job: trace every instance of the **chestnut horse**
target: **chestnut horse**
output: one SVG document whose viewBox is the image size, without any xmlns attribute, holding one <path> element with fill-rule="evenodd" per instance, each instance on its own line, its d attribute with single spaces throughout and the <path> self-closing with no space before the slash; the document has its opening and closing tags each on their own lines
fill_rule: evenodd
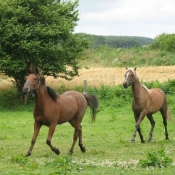
<svg viewBox="0 0 175 175">
<path fill-rule="evenodd" d="M 67 91 L 61 95 L 57 95 L 51 88 L 45 85 L 45 79 L 39 72 L 37 68 L 34 72 L 28 71 L 28 75 L 22 91 L 26 94 L 31 94 L 32 92 L 35 96 L 34 119 L 34 133 L 33 137 L 31 141 L 31 145 L 26 155 L 26 156 L 30 156 L 34 145 L 36 141 L 39 131 L 42 125 L 45 125 L 49 127 L 48 135 L 46 142 L 50 147 L 53 152 L 59 156 L 60 152 L 57 148 L 52 145 L 51 140 L 55 130 L 56 126 L 63 123 L 68 122 L 75 128 L 74 133 L 73 142 L 69 152 L 70 156 L 72 154 L 77 138 L 79 138 L 79 146 L 82 152 L 86 152 L 82 142 L 82 128 L 81 123 L 84 115 L 86 111 L 87 106 L 89 106 L 91 110 L 92 121 L 95 121 L 96 113 L 98 106 L 98 102 L 97 98 L 93 95 L 87 94 L 83 94 L 79 92 L 75 91 Z"/>
<path fill-rule="evenodd" d="M 132 104 L 132 110 L 133 110 L 136 123 L 134 132 L 132 137 L 131 142 L 135 142 L 136 132 L 138 131 L 140 138 L 142 143 L 146 142 L 145 141 L 141 132 L 140 125 L 140 124 L 146 115 L 151 124 L 151 129 L 149 135 L 148 141 L 151 142 L 152 140 L 152 134 L 155 126 L 155 122 L 152 115 L 158 111 L 162 114 L 164 127 L 165 127 L 165 133 L 166 139 L 169 139 L 168 135 L 167 126 L 167 119 L 172 120 L 172 119 L 168 111 L 167 102 L 167 100 L 164 92 L 160 89 L 159 88 L 149 89 L 145 86 L 141 84 L 138 77 L 136 73 L 136 67 L 132 69 L 130 69 L 126 68 L 125 76 L 125 80 L 123 84 L 124 88 L 128 88 L 128 86 L 132 86 L 133 99 Z"/>
</svg>

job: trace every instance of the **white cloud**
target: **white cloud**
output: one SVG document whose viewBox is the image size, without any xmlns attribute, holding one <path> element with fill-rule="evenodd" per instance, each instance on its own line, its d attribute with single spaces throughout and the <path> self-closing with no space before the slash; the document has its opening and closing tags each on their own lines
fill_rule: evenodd
<svg viewBox="0 0 175 175">
<path fill-rule="evenodd" d="M 174 11 L 175 4 L 175 0 L 114 0 L 92 0 L 88 1 L 84 0 L 80 0 L 80 5 L 79 9 L 80 15 L 80 20 L 77 27 L 75 28 L 75 32 L 81 32 L 100 35 L 128 35 L 141 36 L 154 37 L 162 33 L 175 33 L 175 9 Z"/>
</svg>

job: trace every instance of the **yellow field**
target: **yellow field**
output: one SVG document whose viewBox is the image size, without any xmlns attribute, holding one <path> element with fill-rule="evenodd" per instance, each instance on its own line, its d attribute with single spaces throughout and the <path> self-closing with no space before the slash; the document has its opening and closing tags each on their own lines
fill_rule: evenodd
<svg viewBox="0 0 175 175">
<path fill-rule="evenodd" d="M 84 79 L 85 80 L 87 80 L 88 86 L 93 86 L 98 87 L 102 85 L 114 86 L 123 83 L 124 79 L 125 68 L 121 68 L 115 67 L 117 68 L 91 68 L 87 69 L 83 68 L 79 70 L 79 76 L 75 77 L 73 80 L 69 81 L 59 78 L 55 79 L 52 77 L 47 77 L 46 80 L 47 85 L 48 85 L 54 88 L 54 87 L 58 87 L 63 85 L 70 88 L 74 89 L 74 87 L 79 86 L 83 86 Z M 160 66 L 156 67 L 138 67 L 137 70 L 137 74 L 140 80 L 144 81 L 144 82 L 157 80 L 160 82 L 165 82 L 169 80 L 167 79 L 175 79 L 175 66 Z M 12 86 L 11 78 L 10 80 L 9 78 L 2 76 L 4 77 L 0 77 L 0 88 L 6 88 Z"/>
<path fill-rule="evenodd" d="M 63 79 L 57 78 L 59 79 L 54 79 L 51 77 L 47 77 L 47 81 L 46 79 L 47 84 L 53 87 L 64 85 L 70 87 L 74 88 L 74 87 L 83 85 L 83 81 L 87 79 L 88 86 L 93 86 L 98 87 L 103 84 L 104 85 L 112 86 L 120 84 L 122 84 L 124 80 L 124 74 L 126 69 L 124 68 L 120 68 L 116 67 L 118 68 L 92 68 L 86 69 L 84 68 L 78 71 L 80 76 L 76 77 L 72 80 L 71 81 L 67 81 Z M 175 66 L 162 66 L 158 67 L 138 67 L 137 70 L 137 74 L 140 80 L 144 81 L 144 82 L 157 80 L 160 82 L 165 82 L 169 80 L 167 79 L 175 79 Z"/>
</svg>

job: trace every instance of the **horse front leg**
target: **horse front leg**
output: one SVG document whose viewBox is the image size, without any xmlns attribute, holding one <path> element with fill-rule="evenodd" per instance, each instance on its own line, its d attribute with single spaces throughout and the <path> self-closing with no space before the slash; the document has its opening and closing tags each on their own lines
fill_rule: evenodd
<svg viewBox="0 0 175 175">
<path fill-rule="evenodd" d="M 141 141 L 141 143 L 145 143 L 145 140 L 143 139 L 143 135 L 142 135 L 140 127 L 140 123 L 141 123 L 145 116 L 146 115 L 142 112 L 139 116 L 137 113 L 134 113 L 134 115 L 136 123 L 134 132 L 132 137 L 130 141 L 131 142 L 135 142 L 136 132 L 138 131 Z"/>
<path fill-rule="evenodd" d="M 47 145 L 49 145 L 49 146 L 54 153 L 58 155 L 60 154 L 60 153 L 59 149 L 58 149 L 51 144 L 51 140 L 55 130 L 57 124 L 53 124 L 49 126 L 48 136 L 46 140 Z"/>
<path fill-rule="evenodd" d="M 31 145 L 26 155 L 25 156 L 27 157 L 31 155 L 33 148 L 37 138 L 39 131 L 41 127 L 41 124 L 40 124 L 35 121 L 34 124 L 34 133 L 33 137 L 31 141 Z"/>
<path fill-rule="evenodd" d="M 155 122 L 151 114 L 149 115 L 147 115 L 147 117 L 149 120 L 151 124 L 151 129 L 149 135 L 148 141 L 151 142 L 152 140 L 152 134 L 155 126 Z"/>
</svg>

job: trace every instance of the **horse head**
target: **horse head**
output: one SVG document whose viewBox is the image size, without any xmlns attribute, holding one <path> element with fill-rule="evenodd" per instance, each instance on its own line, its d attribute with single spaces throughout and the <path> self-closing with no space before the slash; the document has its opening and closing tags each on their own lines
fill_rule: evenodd
<svg viewBox="0 0 175 175">
<path fill-rule="evenodd" d="M 28 70 L 28 76 L 26 77 L 26 81 L 23 87 L 22 92 L 25 94 L 32 94 L 33 92 L 34 91 L 38 89 L 40 85 L 40 76 L 39 71 L 36 67 L 36 69 L 33 73 L 31 70 Z"/>
<path fill-rule="evenodd" d="M 128 88 L 129 86 L 135 82 L 136 76 L 136 67 L 132 68 L 134 69 L 128 68 L 126 68 L 126 71 L 124 77 L 125 75 L 125 81 L 123 82 L 123 86 L 124 88 Z"/>
</svg>

